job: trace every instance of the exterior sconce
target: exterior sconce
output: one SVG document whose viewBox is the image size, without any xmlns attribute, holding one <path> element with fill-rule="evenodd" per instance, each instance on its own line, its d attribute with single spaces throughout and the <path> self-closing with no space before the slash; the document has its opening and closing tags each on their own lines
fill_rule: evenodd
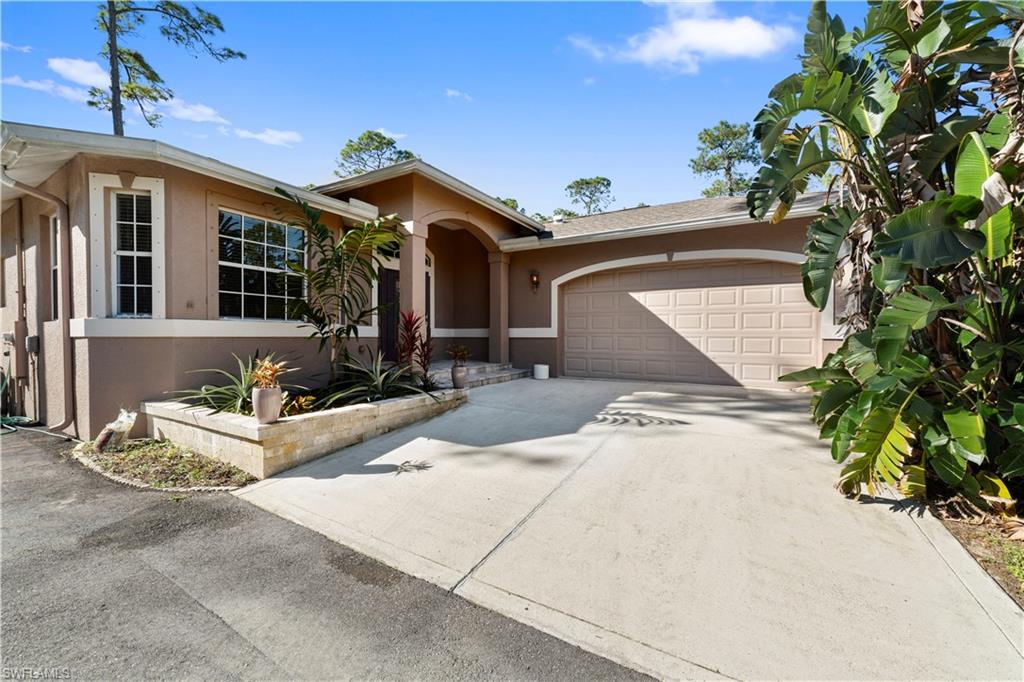
<svg viewBox="0 0 1024 682">
<path fill-rule="evenodd" d="M 529 275 L 530 284 L 532 288 L 536 293 L 540 285 L 540 276 L 538 271 L 532 270 Z"/>
</svg>

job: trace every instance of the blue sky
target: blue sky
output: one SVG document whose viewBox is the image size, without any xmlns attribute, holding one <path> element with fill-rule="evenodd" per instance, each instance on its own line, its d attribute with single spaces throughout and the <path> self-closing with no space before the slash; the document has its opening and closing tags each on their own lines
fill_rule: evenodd
<svg viewBox="0 0 1024 682">
<path fill-rule="evenodd" d="M 154 138 L 295 184 L 330 181 L 339 147 L 365 129 L 381 129 L 401 136 L 400 143 L 436 166 L 492 194 L 516 197 L 531 213 L 568 205 L 563 187 L 576 177 L 602 175 L 612 178 L 615 208 L 696 198 L 707 181 L 692 175 L 687 162 L 695 153 L 697 131 L 722 119 L 747 122 L 756 114 L 772 84 L 796 69 L 808 2 L 771 2 L 674 5 L 630 3 L 328 3 L 210 2 L 201 5 L 219 15 L 228 30 L 219 42 L 247 53 L 249 59 L 219 64 L 206 57 L 194 58 L 161 40 L 154 22 L 128 43 L 141 50 L 175 92 L 175 106 L 164 108 L 162 126 L 151 130 L 133 113 L 125 134 Z M 110 133 L 110 113 L 87 108 L 81 101 L 84 87 L 103 76 L 95 65 L 103 36 L 94 28 L 95 3 L 2 3 L 2 117 L 7 120 Z M 861 20 L 863 3 L 833 3 L 849 25 Z"/>
</svg>

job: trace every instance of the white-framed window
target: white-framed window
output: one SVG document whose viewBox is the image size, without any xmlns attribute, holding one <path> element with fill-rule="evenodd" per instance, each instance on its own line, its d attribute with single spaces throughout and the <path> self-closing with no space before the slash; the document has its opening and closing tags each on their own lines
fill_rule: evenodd
<svg viewBox="0 0 1024 682">
<path fill-rule="evenodd" d="M 153 251 L 152 198 L 148 192 L 122 190 L 112 193 L 112 202 L 114 261 L 112 269 L 114 289 L 114 315 L 132 317 L 151 317 L 153 313 Z"/>
<path fill-rule="evenodd" d="M 142 317 L 157 319 L 166 319 L 165 196 L 165 181 L 161 178 L 90 172 L 89 176 L 89 317 L 102 318 L 109 316 Z M 118 270 L 120 255 L 148 258 L 150 281 L 148 285 L 138 279 L 134 268 L 131 272 L 133 282 L 128 281 L 128 263 L 125 264 L 123 291 L 118 288 L 122 273 Z M 149 252 L 139 252 L 134 225 L 146 225 L 145 205 L 139 215 L 135 214 L 135 195 L 148 197 L 149 213 Z M 124 231 L 126 241 L 122 245 L 118 228 L 118 195 L 130 195 L 132 212 L 127 222 L 133 226 L 130 248 L 127 243 L 127 226 Z M 150 313 L 140 313 L 140 309 L 145 310 L 148 293 Z M 141 275 L 144 281 L 147 262 L 143 262 Z M 129 293 L 134 312 L 128 312 Z M 141 244 L 145 242 L 146 230 L 143 226 Z M 132 268 L 140 266 L 137 262 L 132 262 Z M 127 209 L 128 199 L 122 205 Z M 125 306 L 121 306 L 123 293 Z"/>
<path fill-rule="evenodd" d="M 238 319 L 289 320 L 291 303 L 303 295 L 302 277 L 293 273 L 288 264 L 306 265 L 305 233 L 302 229 L 230 209 L 220 208 L 218 214 L 218 291 L 219 313 L 220 318 Z"/>
<path fill-rule="evenodd" d="M 49 221 L 50 259 L 50 286 L 51 308 L 51 320 L 56 320 L 59 316 L 59 242 L 59 221 L 56 215 L 50 217 Z"/>
</svg>

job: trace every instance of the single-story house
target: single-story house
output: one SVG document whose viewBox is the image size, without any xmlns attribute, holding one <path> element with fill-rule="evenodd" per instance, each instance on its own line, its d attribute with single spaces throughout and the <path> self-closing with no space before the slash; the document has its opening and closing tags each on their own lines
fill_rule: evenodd
<svg viewBox="0 0 1024 682">
<path fill-rule="evenodd" d="M 284 223 L 290 207 L 274 190 L 283 187 L 323 211 L 323 222 L 338 230 L 386 214 L 398 214 L 407 237 L 397 258 L 386 261 L 372 296 L 386 307 L 360 327 L 358 350 L 394 357 L 398 310 L 414 309 L 425 316 L 440 352 L 450 341 L 468 345 L 474 359 L 526 368 L 547 363 L 553 376 L 636 379 L 773 387 L 782 373 L 817 363 L 841 338 L 830 309 L 820 314 L 803 297 L 799 272 L 806 226 L 821 197 L 806 197 L 777 225 L 751 221 L 742 198 L 710 198 L 629 209 L 541 224 L 466 183 L 416 159 L 306 190 L 156 141 L 3 122 L 2 263 L 0 270 L 0 323 L 12 380 L 7 400 L 19 412 L 80 437 L 92 437 L 123 408 L 205 381 L 195 370 L 235 365 L 232 356 L 271 351 L 287 356 L 306 378 L 326 373 L 327 359 L 299 321 L 288 319 L 288 300 L 302 294 L 302 285 L 285 264 L 307 258 L 303 232 Z"/>
</svg>

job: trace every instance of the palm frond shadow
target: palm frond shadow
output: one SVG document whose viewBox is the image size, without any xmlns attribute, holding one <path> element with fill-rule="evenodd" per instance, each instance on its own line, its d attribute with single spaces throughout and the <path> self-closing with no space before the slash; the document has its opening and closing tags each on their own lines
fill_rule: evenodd
<svg viewBox="0 0 1024 682">
<path fill-rule="evenodd" d="M 587 423 L 590 424 L 599 424 L 615 426 L 626 425 L 633 425 L 641 427 L 652 425 L 686 425 L 690 423 L 682 420 L 646 414 L 647 413 L 621 410 L 603 410 Z"/>
<path fill-rule="evenodd" d="M 403 473 L 423 471 L 431 469 L 433 465 L 426 461 L 415 461 L 407 460 L 396 466 L 395 471 L 396 476 Z"/>
<path fill-rule="evenodd" d="M 858 503 L 864 505 L 881 505 L 888 506 L 892 512 L 906 513 L 912 516 L 919 517 L 923 516 L 928 504 L 921 500 L 906 498 L 897 498 L 874 496 L 867 494 L 862 494 L 851 498 Z"/>
</svg>

